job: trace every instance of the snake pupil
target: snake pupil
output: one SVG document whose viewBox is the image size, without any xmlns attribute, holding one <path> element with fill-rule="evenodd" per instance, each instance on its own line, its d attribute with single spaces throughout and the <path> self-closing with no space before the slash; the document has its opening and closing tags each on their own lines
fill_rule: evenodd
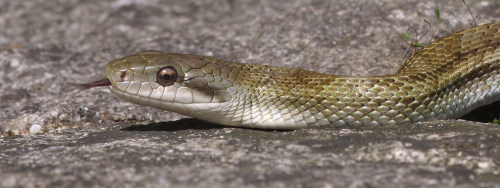
<svg viewBox="0 0 500 188">
<path fill-rule="evenodd" d="M 163 86 L 169 86 L 173 84 L 177 79 L 177 72 L 174 67 L 168 66 L 160 69 L 157 74 L 157 83 Z"/>
</svg>

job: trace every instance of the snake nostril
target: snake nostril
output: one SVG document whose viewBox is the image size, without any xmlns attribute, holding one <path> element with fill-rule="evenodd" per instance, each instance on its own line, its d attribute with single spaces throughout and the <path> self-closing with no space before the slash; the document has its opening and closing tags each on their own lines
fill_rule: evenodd
<svg viewBox="0 0 500 188">
<path fill-rule="evenodd" d="M 126 77 L 126 72 L 122 72 L 120 76 L 121 81 L 124 81 L 125 75 Z"/>
</svg>

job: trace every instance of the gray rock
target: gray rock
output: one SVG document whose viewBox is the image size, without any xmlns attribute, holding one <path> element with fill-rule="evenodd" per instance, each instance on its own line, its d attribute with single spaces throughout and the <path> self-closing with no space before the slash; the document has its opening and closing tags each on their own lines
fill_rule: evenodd
<svg viewBox="0 0 500 188">
<path fill-rule="evenodd" d="M 135 0 L 87 1 L 54 0 L 50 1 L 0 1 L 0 127 L 0 173 L 0 187 L 140 187 L 196 187 L 291 187 L 500 187 L 500 126 L 460 120 L 438 121 L 397 127 L 348 129 L 307 129 L 292 131 L 272 131 L 222 127 L 172 113 L 135 105 L 117 99 L 105 88 L 80 89 L 73 84 L 93 81 L 103 77 L 103 69 L 109 60 L 148 49 L 154 50 L 215 56 L 224 60 L 285 66 L 343 75 L 380 75 L 394 73 L 407 56 L 410 42 L 400 39 L 398 32 L 406 32 L 411 36 L 423 34 L 429 26 L 422 20 L 428 19 L 435 29 L 434 8 L 439 7 L 441 14 L 439 29 L 417 40 L 425 44 L 432 40 L 432 34 L 440 36 L 469 27 L 472 23 L 470 14 L 461 1 L 386 1 L 325 1 L 315 0 L 293 1 L 282 0 L 264 1 L 253 0 L 243 1 L 139 1 Z M 469 2 L 470 7 L 478 23 L 499 22 L 500 2 L 493 0 Z"/>
</svg>

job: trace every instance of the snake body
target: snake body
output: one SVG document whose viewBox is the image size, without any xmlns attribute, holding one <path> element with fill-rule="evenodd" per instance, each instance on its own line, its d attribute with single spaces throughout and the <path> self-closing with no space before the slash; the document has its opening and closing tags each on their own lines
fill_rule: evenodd
<svg viewBox="0 0 500 188">
<path fill-rule="evenodd" d="M 107 65 L 105 73 L 109 80 L 111 92 L 121 98 L 135 103 L 175 112 L 210 122 L 232 126 L 280 129 L 293 129 L 309 127 L 334 126 L 332 127 L 385 126 L 401 125 L 424 121 L 457 118 L 476 108 L 493 102 L 500 99 L 500 22 L 475 27 L 450 34 L 426 46 L 409 58 L 397 73 L 384 76 L 363 76 L 359 77 L 332 75 L 291 68 L 285 68 L 266 65 L 229 62 L 205 56 L 147 51 L 113 60 Z"/>
</svg>

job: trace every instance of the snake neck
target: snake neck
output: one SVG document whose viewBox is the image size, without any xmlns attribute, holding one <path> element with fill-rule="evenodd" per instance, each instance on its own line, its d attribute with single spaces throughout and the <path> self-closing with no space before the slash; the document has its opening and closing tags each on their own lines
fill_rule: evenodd
<svg viewBox="0 0 500 188">
<path fill-rule="evenodd" d="M 266 128 L 295 128 L 325 126 L 384 126 L 408 124 L 414 122 L 441 119 L 457 118 L 480 106 L 491 103 L 500 99 L 500 90 L 498 86 L 500 79 L 500 48 L 498 48 L 500 40 L 499 24 L 490 24 L 458 32 L 443 38 L 427 46 L 411 57 L 395 75 L 371 77 L 355 77 L 331 75 L 290 68 L 282 68 L 264 65 L 228 63 L 213 58 L 212 63 L 218 63 L 230 68 L 236 75 L 233 88 L 237 91 L 232 100 L 223 105 L 219 114 L 213 121 L 217 122 L 220 119 L 231 119 L 227 124 Z"/>
</svg>

